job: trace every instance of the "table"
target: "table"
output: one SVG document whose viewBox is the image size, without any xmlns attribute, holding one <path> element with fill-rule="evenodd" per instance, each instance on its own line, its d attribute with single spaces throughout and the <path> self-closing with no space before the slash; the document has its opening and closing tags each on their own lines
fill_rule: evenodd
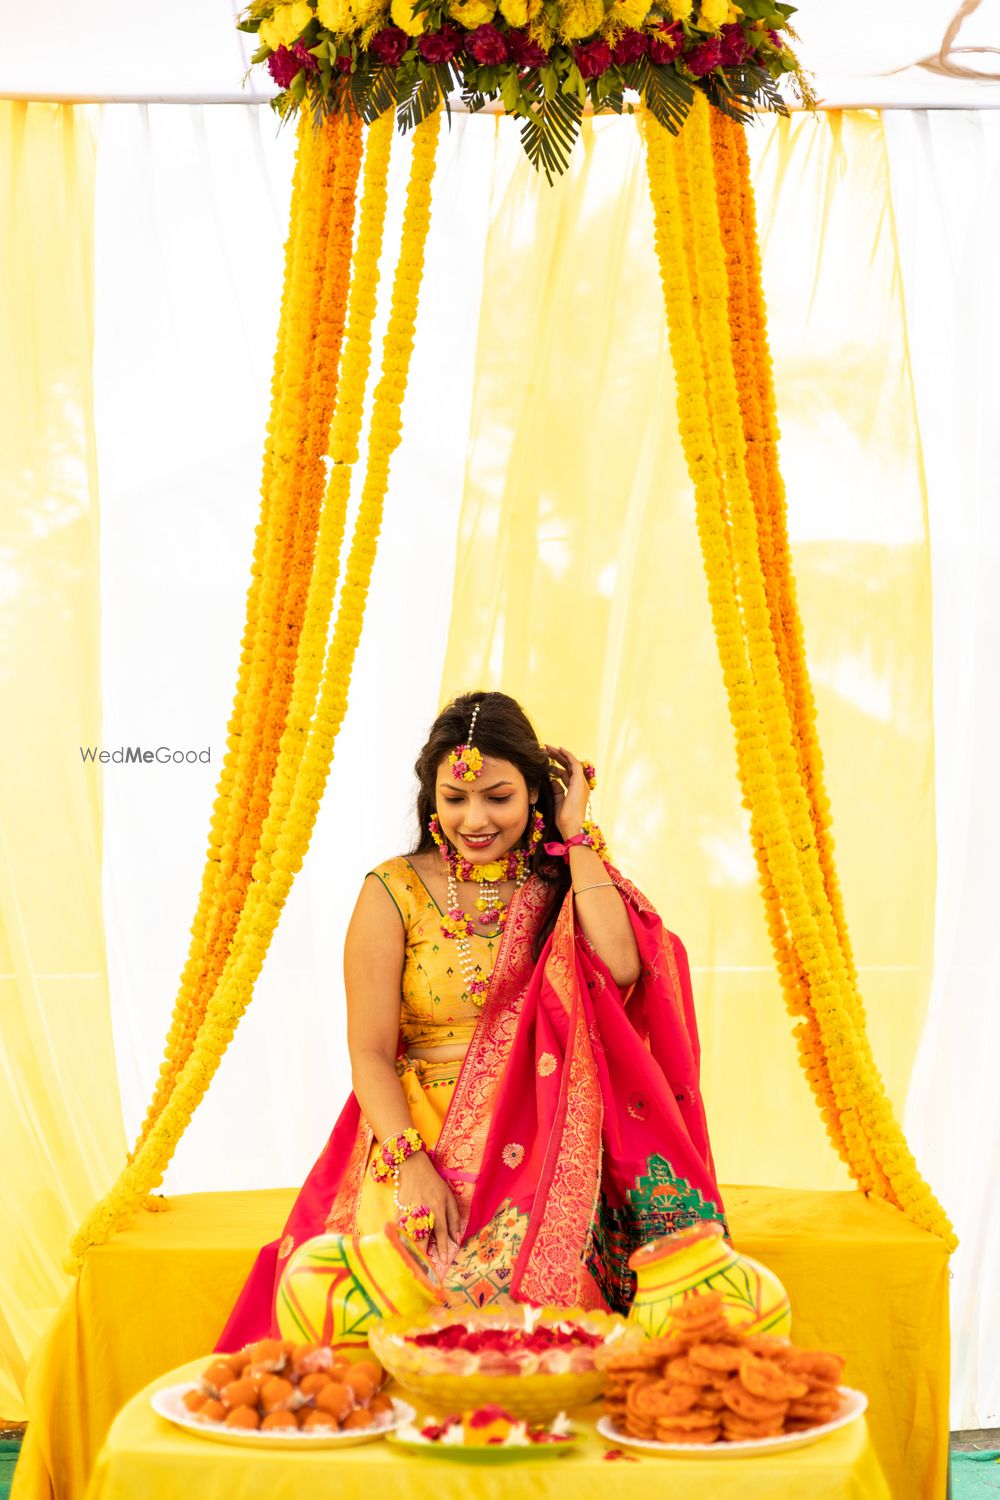
<svg viewBox="0 0 1000 1500">
<path fill-rule="evenodd" d="M 488 1468 L 402 1453 L 381 1441 L 336 1452 L 325 1450 L 287 1454 L 216 1445 L 172 1426 L 154 1413 L 148 1402 L 155 1388 L 195 1378 L 205 1366 L 200 1359 L 162 1377 L 132 1399 L 115 1419 L 95 1467 L 85 1500 L 213 1500 L 296 1500 L 326 1491 L 341 1500 L 370 1500 L 373 1495 L 405 1495 L 407 1500 L 442 1500 L 443 1494 L 460 1493 L 463 1500 L 507 1500 L 515 1493 L 531 1494 L 532 1500 L 607 1500 L 609 1489 L 628 1491 L 629 1500 L 661 1500 L 669 1487 L 670 1500 L 878 1500 L 889 1500 L 890 1492 L 863 1419 L 809 1447 L 775 1455 L 713 1461 L 705 1457 L 659 1459 L 643 1456 L 634 1462 L 608 1462 L 608 1448 L 591 1428 L 600 1407 L 590 1407 L 576 1414 L 577 1424 L 590 1429 L 580 1450 L 560 1459 Z"/>
<path fill-rule="evenodd" d="M 93 1250 L 30 1366 L 27 1393 L 30 1423 L 14 1480 L 12 1500 L 83 1500 L 96 1459 L 114 1417 L 126 1401 L 157 1375 L 211 1350 L 260 1245 L 279 1234 L 294 1196 L 292 1189 L 174 1197 L 170 1213 L 142 1213 L 108 1244 Z M 871 1438 L 894 1500 L 941 1500 L 946 1488 L 948 1444 L 948 1260 L 944 1245 L 884 1203 L 866 1200 L 859 1191 L 821 1192 L 751 1186 L 722 1188 L 737 1248 L 769 1265 L 784 1281 L 794 1309 L 793 1337 L 801 1344 L 833 1348 L 846 1355 L 845 1382 L 867 1392 Z"/>
</svg>

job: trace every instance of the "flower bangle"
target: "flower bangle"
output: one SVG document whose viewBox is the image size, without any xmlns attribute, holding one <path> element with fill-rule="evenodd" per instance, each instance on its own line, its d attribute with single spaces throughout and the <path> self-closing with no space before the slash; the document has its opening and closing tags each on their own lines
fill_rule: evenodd
<svg viewBox="0 0 1000 1500">
<path fill-rule="evenodd" d="M 403 1161 L 425 1149 L 425 1144 L 419 1132 L 411 1127 L 384 1140 L 371 1161 L 371 1176 L 376 1183 L 385 1183 L 393 1179 Z"/>
</svg>

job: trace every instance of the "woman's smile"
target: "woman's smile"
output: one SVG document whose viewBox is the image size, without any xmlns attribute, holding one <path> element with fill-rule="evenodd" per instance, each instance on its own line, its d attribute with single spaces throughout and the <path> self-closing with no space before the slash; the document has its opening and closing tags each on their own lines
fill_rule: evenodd
<svg viewBox="0 0 1000 1500">
<path fill-rule="evenodd" d="M 470 847 L 478 851 L 488 847 L 495 840 L 498 835 L 495 833 L 484 835 L 460 835 L 463 841 Z"/>
</svg>

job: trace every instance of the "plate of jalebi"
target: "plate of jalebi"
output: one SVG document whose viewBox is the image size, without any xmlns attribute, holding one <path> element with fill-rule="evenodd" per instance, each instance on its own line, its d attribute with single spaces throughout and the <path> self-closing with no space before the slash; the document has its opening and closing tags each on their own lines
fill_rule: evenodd
<svg viewBox="0 0 1000 1500">
<path fill-rule="evenodd" d="M 720 1458 L 760 1454 L 808 1445 L 860 1418 L 867 1405 L 866 1395 L 840 1383 L 846 1361 L 838 1353 L 797 1347 L 785 1338 L 744 1332 L 727 1321 L 719 1295 L 702 1292 L 672 1310 L 665 1334 L 610 1351 L 600 1361 L 607 1375 L 603 1415 L 596 1428 L 605 1441 L 653 1454 L 686 1454 Z"/>
</svg>

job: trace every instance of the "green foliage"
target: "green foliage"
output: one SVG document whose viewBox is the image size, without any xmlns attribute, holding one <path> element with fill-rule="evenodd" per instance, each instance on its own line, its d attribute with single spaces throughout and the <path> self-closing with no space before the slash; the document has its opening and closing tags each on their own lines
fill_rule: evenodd
<svg viewBox="0 0 1000 1500">
<path fill-rule="evenodd" d="M 536 170 L 543 170 L 549 183 L 566 170 L 580 129 L 584 101 L 577 92 L 558 92 L 547 98 L 536 73 L 529 73 L 522 84 L 529 101 L 527 117 L 521 131 L 522 148 Z"/>
</svg>

